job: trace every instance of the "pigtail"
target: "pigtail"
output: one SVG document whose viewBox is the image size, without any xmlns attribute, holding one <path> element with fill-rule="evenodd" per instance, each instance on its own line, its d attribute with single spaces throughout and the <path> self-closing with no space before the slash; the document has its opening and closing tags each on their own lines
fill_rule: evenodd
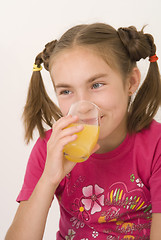
<svg viewBox="0 0 161 240">
<path fill-rule="evenodd" d="M 157 62 L 154 62 L 150 63 L 149 69 L 146 77 L 135 98 L 131 106 L 128 117 L 128 129 L 129 133 L 138 132 L 142 129 L 148 127 L 151 122 L 156 114 L 159 107 L 161 103 L 161 79 Z"/>
<path fill-rule="evenodd" d="M 23 116 L 22 114 L 25 130 L 25 139 L 27 143 L 33 138 L 33 132 L 36 126 L 42 139 L 45 135 L 45 129 L 42 123 L 46 123 L 49 127 L 52 127 L 53 122 L 53 118 L 54 120 L 58 120 L 61 116 L 62 115 L 60 109 L 55 105 L 46 92 L 40 71 L 33 71 L 29 86 L 26 103 L 24 109 Z M 40 65 L 43 61 L 42 56 L 44 56 L 44 52 L 46 52 L 46 49 L 36 57 L 35 63 L 40 69 Z M 48 65 L 47 61 L 44 63 L 46 70 L 48 66 Z"/>
<path fill-rule="evenodd" d="M 156 45 L 155 47 L 153 36 L 149 34 L 144 34 L 143 29 L 138 32 L 134 26 L 131 26 L 127 28 L 118 28 L 118 34 L 120 39 L 124 46 L 128 56 L 133 64 L 130 66 L 134 66 L 137 60 L 138 61 L 143 58 L 144 59 L 150 56 L 149 60 L 150 64 L 147 75 L 143 83 L 135 97 L 134 101 L 130 105 L 128 117 L 128 132 L 131 133 L 138 132 L 142 129 L 148 127 L 155 115 L 161 103 L 161 79 L 157 62 L 155 61 L 158 59 L 154 59 L 152 62 L 150 57 L 155 56 L 156 50 Z"/>
</svg>

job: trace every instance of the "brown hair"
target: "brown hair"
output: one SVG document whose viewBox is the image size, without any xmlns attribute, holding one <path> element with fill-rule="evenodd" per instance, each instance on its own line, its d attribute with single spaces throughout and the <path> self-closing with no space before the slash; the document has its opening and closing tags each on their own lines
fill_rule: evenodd
<svg viewBox="0 0 161 240">
<path fill-rule="evenodd" d="M 127 28 L 120 28 L 116 30 L 112 27 L 103 23 L 93 23 L 95 24 L 83 25 L 78 25 L 68 30 L 59 40 L 60 41 L 55 40 L 45 45 L 45 49 L 35 58 L 35 63 L 38 67 L 43 63 L 46 70 L 50 71 L 53 63 L 53 60 L 62 50 L 69 49 L 75 46 L 81 46 L 90 47 L 96 50 L 106 61 L 112 68 L 116 68 L 121 72 L 124 80 L 131 73 L 132 69 L 136 66 L 136 62 L 143 58 L 144 59 L 155 54 L 156 48 L 152 35 L 143 33 L 143 29 L 138 32 L 135 27 L 132 26 Z M 161 81 L 157 62 L 151 62 L 149 68 L 147 75 L 134 100 L 131 104 L 129 109 L 127 127 L 129 133 L 137 132 L 144 128 L 149 126 L 158 109 L 161 102 Z M 57 106 L 52 101 L 46 93 L 40 72 L 33 72 L 28 92 L 27 101 L 24 109 L 23 116 L 25 127 L 25 138 L 28 143 L 32 137 L 34 128 L 37 127 L 41 137 L 44 137 L 45 131 L 43 124 L 44 122 L 51 127 L 53 118 L 56 120 L 62 116 L 61 112 Z"/>
</svg>

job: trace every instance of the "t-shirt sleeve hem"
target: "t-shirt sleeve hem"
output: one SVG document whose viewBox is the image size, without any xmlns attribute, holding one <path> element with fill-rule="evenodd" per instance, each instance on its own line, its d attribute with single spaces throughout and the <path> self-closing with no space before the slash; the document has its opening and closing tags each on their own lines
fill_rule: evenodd
<svg viewBox="0 0 161 240">
<path fill-rule="evenodd" d="M 24 201 L 28 200 L 31 195 L 33 191 L 34 190 L 21 190 L 16 200 L 18 202 Z"/>
</svg>

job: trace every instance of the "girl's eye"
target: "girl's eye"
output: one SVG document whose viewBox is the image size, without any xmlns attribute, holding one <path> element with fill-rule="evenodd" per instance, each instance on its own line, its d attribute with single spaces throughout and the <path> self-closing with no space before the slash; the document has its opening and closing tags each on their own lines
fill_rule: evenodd
<svg viewBox="0 0 161 240">
<path fill-rule="evenodd" d="M 68 95 L 72 92 L 68 90 L 64 90 L 60 92 L 60 95 Z"/>
<path fill-rule="evenodd" d="M 93 84 L 92 88 L 95 89 L 99 88 L 104 85 L 101 83 L 96 83 L 94 84 Z"/>
</svg>

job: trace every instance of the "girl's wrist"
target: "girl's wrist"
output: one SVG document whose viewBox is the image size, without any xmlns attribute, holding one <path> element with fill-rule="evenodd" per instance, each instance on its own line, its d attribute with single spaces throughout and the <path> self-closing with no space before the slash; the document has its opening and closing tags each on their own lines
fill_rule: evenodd
<svg viewBox="0 0 161 240">
<path fill-rule="evenodd" d="M 60 182 L 58 179 L 54 179 L 54 178 L 51 179 L 45 171 L 44 171 L 41 177 L 40 181 L 45 185 L 47 186 L 45 187 L 49 187 L 55 191 L 58 186 Z"/>
</svg>

